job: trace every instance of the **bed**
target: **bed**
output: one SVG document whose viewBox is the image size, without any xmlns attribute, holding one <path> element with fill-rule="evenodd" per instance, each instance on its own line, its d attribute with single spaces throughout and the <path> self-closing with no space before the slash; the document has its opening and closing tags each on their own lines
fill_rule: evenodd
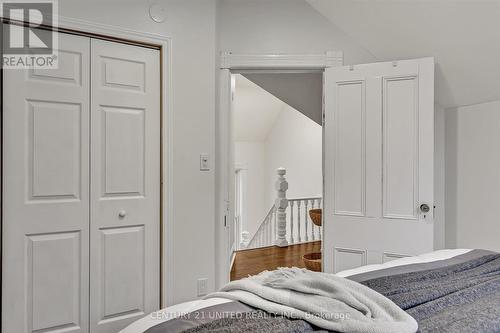
<svg viewBox="0 0 500 333">
<path fill-rule="evenodd" d="M 378 265 L 369 265 L 337 273 L 336 276 L 357 282 L 383 295 L 416 320 L 419 332 L 500 332 L 500 253 L 483 250 L 456 249 L 438 251 L 413 257 L 403 258 Z M 239 331 L 256 332 L 299 332 L 326 331 L 301 318 L 281 318 L 266 323 L 259 315 L 262 311 L 239 301 L 223 297 L 192 301 L 172 306 L 149 315 L 125 328 L 121 333 L 211 332 L 235 332 Z M 240 314 L 257 314 L 253 321 L 242 323 Z"/>
</svg>

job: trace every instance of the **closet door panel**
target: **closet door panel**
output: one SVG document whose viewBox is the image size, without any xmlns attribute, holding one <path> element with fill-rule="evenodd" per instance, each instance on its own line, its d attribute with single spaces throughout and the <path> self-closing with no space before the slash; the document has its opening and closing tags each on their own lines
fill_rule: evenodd
<svg viewBox="0 0 500 333">
<path fill-rule="evenodd" d="M 91 327 L 91 332 L 116 332 L 135 320 L 159 308 L 159 277 L 160 201 L 160 80 L 159 51 L 151 49 L 97 40 L 92 40 L 92 61 L 91 162 Z"/>
<path fill-rule="evenodd" d="M 3 182 L 2 279 L 2 332 L 88 332 L 89 256 L 89 163 L 90 39 L 66 34 L 59 34 L 59 68 L 54 70 L 3 70 Z"/>
</svg>

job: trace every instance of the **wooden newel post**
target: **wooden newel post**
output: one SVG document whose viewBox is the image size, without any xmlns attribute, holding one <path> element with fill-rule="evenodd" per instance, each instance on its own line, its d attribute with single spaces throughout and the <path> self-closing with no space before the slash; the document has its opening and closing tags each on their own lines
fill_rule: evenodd
<svg viewBox="0 0 500 333">
<path fill-rule="evenodd" d="M 275 203 L 276 211 L 276 220 L 277 234 L 276 238 L 275 245 L 280 247 L 284 247 L 289 246 L 286 237 L 286 209 L 288 205 L 288 201 L 286 197 L 286 192 L 288 188 L 288 183 L 285 177 L 286 172 L 286 168 L 278 168 L 277 170 L 278 178 L 275 184 L 275 187 L 277 191 L 277 195 Z"/>
</svg>

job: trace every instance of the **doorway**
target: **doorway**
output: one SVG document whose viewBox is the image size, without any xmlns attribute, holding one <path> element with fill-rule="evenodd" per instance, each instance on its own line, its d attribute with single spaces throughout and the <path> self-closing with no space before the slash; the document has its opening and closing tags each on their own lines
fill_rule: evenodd
<svg viewBox="0 0 500 333">
<path fill-rule="evenodd" d="M 231 149 L 234 153 L 232 162 L 237 176 L 235 187 L 235 251 L 274 246 L 276 238 L 275 203 L 277 194 L 275 186 L 278 168 L 285 168 L 288 185 L 286 196 L 289 202 L 286 212 L 287 233 L 286 237 L 288 245 L 319 239 L 319 229 L 312 227 L 310 219 L 303 214 L 299 215 L 298 208 L 306 214 L 308 208 L 319 206 L 322 190 L 322 134 L 321 117 L 322 75 L 318 73 L 282 73 L 234 74 L 236 83 L 233 95 Z"/>
<path fill-rule="evenodd" d="M 325 68 L 342 65 L 342 52 L 329 52 L 324 54 L 308 55 L 236 55 L 228 53 L 222 54 L 220 76 L 220 90 L 217 156 L 218 170 L 218 212 L 216 233 L 218 242 L 216 265 L 217 270 L 216 283 L 219 287 L 229 281 L 231 265 L 234 259 L 235 239 L 235 192 L 234 148 L 230 143 L 233 136 L 232 121 L 233 115 L 231 111 L 234 106 L 234 93 L 236 85 L 235 75 L 239 74 L 257 80 L 257 76 L 269 78 L 260 82 L 265 81 L 269 82 L 286 76 L 315 75 L 321 76 Z M 307 209 L 314 205 L 320 206 L 320 201 L 307 201 L 308 208 L 302 204 L 300 214 L 302 221 L 306 220 Z M 315 117 L 321 125 L 323 119 L 322 112 L 322 79 L 319 83 L 319 103 L 321 110 Z M 318 193 L 319 195 L 317 199 L 321 199 L 322 193 Z M 317 231 L 314 237 L 319 237 Z M 298 219 L 298 212 L 294 219 Z M 271 210 L 267 215 L 272 215 Z M 282 85 L 274 85 L 279 88 Z M 283 238 L 287 238 L 286 232 Z M 293 82 L 289 79 L 284 81 Z M 272 92 L 278 94 L 277 90 Z M 275 179 L 270 183 L 274 183 Z"/>
</svg>

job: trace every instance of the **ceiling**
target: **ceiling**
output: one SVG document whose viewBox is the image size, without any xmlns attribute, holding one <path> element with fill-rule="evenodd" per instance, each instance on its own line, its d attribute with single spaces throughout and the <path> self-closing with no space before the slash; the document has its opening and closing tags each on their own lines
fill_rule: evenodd
<svg viewBox="0 0 500 333">
<path fill-rule="evenodd" d="M 309 4 L 371 53 L 380 61 L 384 61 L 434 56 L 436 63 L 436 103 L 443 107 L 452 107 L 476 104 L 494 100 L 500 100 L 500 0 L 384 0 L 376 1 L 354 0 L 306 0 Z"/>
<path fill-rule="evenodd" d="M 247 73 L 242 75 L 249 80 L 270 93 L 289 106 L 306 116 L 320 125 L 322 124 L 322 114 L 323 80 L 322 73 Z"/>
</svg>

